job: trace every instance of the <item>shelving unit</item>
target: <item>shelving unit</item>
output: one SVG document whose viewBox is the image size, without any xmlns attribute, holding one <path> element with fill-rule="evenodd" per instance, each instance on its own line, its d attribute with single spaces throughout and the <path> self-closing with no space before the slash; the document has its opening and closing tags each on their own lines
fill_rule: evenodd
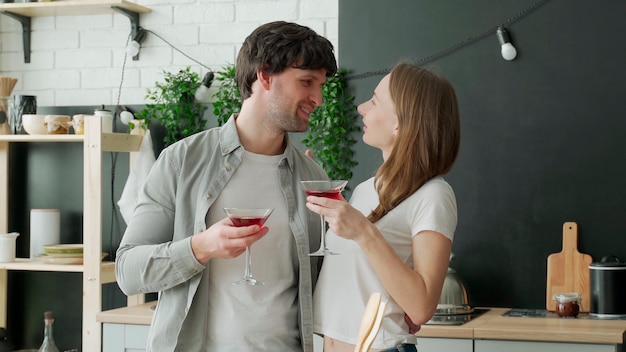
<svg viewBox="0 0 626 352">
<path fill-rule="evenodd" d="M 82 273 L 83 288 L 82 351 L 94 352 L 101 351 L 101 323 L 97 321 L 96 316 L 102 309 L 102 284 L 115 282 L 114 262 L 101 262 L 102 246 L 102 166 L 103 152 L 128 152 L 133 153 L 138 151 L 143 137 L 137 134 L 111 133 L 103 134 L 99 118 L 95 116 L 87 116 L 85 122 L 85 135 L 0 135 L 0 233 L 8 232 L 9 147 L 11 143 L 43 142 L 48 143 L 82 143 L 84 167 L 83 174 L 83 265 L 70 265 L 48 264 L 28 259 L 19 259 L 11 263 L 0 263 L 0 326 L 6 327 L 8 276 L 8 270 L 56 272 L 77 272 Z"/>
<path fill-rule="evenodd" d="M 139 26 L 139 14 L 151 12 L 149 8 L 124 0 L 63 0 L 59 1 L 35 2 L 13 3 L 4 3 L 0 4 L 0 13 L 10 17 L 22 23 L 23 35 L 24 59 L 25 63 L 30 63 L 30 45 L 31 17 L 52 16 L 96 15 L 101 14 L 119 13 L 128 17 L 131 23 L 131 35 L 134 37 L 138 30 Z"/>
</svg>

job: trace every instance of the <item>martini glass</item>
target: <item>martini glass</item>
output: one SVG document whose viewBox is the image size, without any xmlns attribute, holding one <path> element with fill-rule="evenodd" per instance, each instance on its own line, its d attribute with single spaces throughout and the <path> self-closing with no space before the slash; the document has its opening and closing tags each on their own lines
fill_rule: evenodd
<svg viewBox="0 0 626 352">
<path fill-rule="evenodd" d="M 313 196 L 324 197 L 332 199 L 341 200 L 341 192 L 349 181 L 343 180 L 331 180 L 329 181 L 300 181 L 302 187 L 308 196 Z M 316 251 L 309 254 L 309 256 L 314 256 L 335 255 L 339 253 L 334 252 L 327 248 L 325 243 L 326 223 L 323 215 L 320 214 L 321 226 L 321 239 L 320 248 Z"/>
<path fill-rule="evenodd" d="M 224 208 L 224 210 L 235 226 L 240 227 L 255 225 L 262 226 L 274 210 L 271 208 Z M 264 282 L 255 279 L 251 270 L 251 258 L 249 246 L 246 246 L 245 255 L 245 269 L 243 278 L 237 281 L 233 282 L 233 285 L 264 285 Z"/>
</svg>

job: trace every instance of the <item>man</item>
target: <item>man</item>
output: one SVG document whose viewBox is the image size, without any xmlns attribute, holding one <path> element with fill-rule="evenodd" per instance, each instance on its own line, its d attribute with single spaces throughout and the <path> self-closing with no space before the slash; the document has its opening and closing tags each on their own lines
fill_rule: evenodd
<svg viewBox="0 0 626 352">
<path fill-rule="evenodd" d="M 319 217 L 305 208 L 305 195 L 299 184 L 300 180 L 327 179 L 325 172 L 313 161 L 295 148 L 288 137 L 288 132 L 304 132 L 307 128 L 310 114 L 322 101 L 321 89 L 327 77 L 334 75 L 337 69 L 332 44 L 307 27 L 281 21 L 262 25 L 247 37 L 238 55 L 236 77 L 243 101 L 240 113 L 235 115 L 222 127 L 208 130 L 179 141 L 162 152 L 151 171 L 117 253 L 116 276 L 120 287 L 126 295 L 159 291 L 159 300 L 151 327 L 148 345 L 148 351 L 313 351 L 312 290 L 317 276 L 318 262 L 307 253 L 319 246 Z M 264 226 L 234 227 L 223 211 L 223 207 L 275 208 Z M 241 286 L 231 284 L 243 275 L 245 246 L 251 246 L 254 272 L 266 285 L 260 286 Z"/>
</svg>

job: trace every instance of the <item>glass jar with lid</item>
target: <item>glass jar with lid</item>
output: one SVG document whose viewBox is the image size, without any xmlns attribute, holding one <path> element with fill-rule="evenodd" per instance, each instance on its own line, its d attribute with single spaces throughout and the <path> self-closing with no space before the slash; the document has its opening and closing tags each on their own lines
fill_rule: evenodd
<svg viewBox="0 0 626 352">
<path fill-rule="evenodd" d="M 573 292 L 568 293 L 559 293 L 554 295 L 552 299 L 556 301 L 556 312 L 559 317 L 576 317 L 580 311 L 580 307 L 581 297 L 579 293 Z"/>
</svg>

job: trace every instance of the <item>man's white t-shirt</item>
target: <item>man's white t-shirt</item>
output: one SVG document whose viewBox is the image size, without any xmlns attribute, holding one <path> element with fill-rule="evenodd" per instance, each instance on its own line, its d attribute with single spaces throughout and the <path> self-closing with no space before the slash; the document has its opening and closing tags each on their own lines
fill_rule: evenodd
<svg viewBox="0 0 626 352">
<path fill-rule="evenodd" d="M 211 259 L 211 264 L 203 275 L 208 275 L 209 295 L 209 313 L 207 326 L 208 342 L 206 351 L 301 351 L 300 334 L 298 324 L 298 258 L 295 247 L 295 242 L 289 225 L 286 204 L 281 190 L 278 165 L 283 156 L 268 156 L 251 153 L 246 151 L 241 164 L 209 211 L 207 217 L 207 224 L 211 224 L 226 217 L 223 207 L 274 208 L 273 212 L 264 225 L 269 228 L 269 233 L 250 247 L 251 268 L 255 278 L 266 283 L 261 286 L 235 285 L 231 283 L 244 277 L 245 255 L 230 259 Z M 264 175 L 257 178 L 253 175 Z"/>
</svg>

